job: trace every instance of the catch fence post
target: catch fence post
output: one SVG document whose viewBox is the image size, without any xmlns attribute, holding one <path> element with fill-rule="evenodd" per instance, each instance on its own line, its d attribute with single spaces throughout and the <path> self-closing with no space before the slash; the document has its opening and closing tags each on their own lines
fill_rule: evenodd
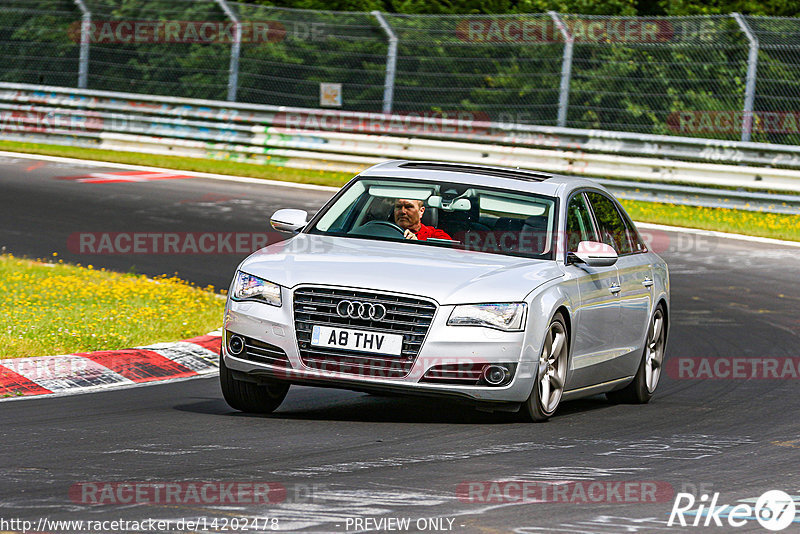
<svg viewBox="0 0 800 534">
<path fill-rule="evenodd" d="M 558 110 L 557 124 L 560 128 L 566 126 L 571 76 L 571 71 L 573 56 L 573 48 L 574 40 L 563 21 L 559 13 L 550 10 L 548 13 L 561 34 L 565 42 L 563 53 L 561 75 Z"/>
<path fill-rule="evenodd" d="M 754 119 L 753 114 L 754 103 L 756 84 L 759 41 L 741 14 L 736 12 L 731 14 L 748 40 L 749 46 L 748 64 L 743 113 L 741 140 L 745 142 L 750 141 Z"/>
<path fill-rule="evenodd" d="M 81 11 L 82 15 L 80 38 L 79 67 L 78 84 L 78 88 L 83 89 L 87 89 L 88 77 L 89 49 L 91 25 L 91 12 L 82 0 L 74 0 L 74 2 Z"/>
<path fill-rule="evenodd" d="M 388 38 L 389 42 L 387 54 L 385 79 L 382 112 L 388 114 L 392 112 L 397 57 L 398 39 L 391 27 L 379 11 L 372 11 L 371 14 L 375 17 Z"/>
<path fill-rule="evenodd" d="M 236 14 L 230 7 L 225 0 L 216 0 L 217 4 L 222 8 L 226 15 L 234 24 L 234 40 L 231 46 L 231 53 L 230 62 L 227 101 L 236 102 L 238 84 L 239 66 L 240 52 L 242 36 L 242 29 L 240 20 Z"/>
</svg>

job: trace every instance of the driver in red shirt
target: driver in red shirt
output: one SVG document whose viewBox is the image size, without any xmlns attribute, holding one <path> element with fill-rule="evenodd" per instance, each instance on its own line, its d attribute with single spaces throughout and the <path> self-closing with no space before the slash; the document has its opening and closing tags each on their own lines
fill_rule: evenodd
<svg viewBox="0 0 800 534">
<path fill-rule="evenodd" d="M 419 240 L 427 240 L 428 238 L 447 239 L 452 239 L 447 233 L 432 226 L 422 225 L 421 220 L 425 210 L 424 204 L 421 200 L 396 199 L 394 206 L 394 222 L 404 230 L 404 235 L 406 239 Z"/>
</svg>

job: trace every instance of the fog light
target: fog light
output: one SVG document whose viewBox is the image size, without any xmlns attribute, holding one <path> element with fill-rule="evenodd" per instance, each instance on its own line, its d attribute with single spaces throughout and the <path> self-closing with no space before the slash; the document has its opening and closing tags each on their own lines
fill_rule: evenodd
<svg viewBox="0 0 800 534">
<path fill-rule="evenodd" d="M 490 385 L 495 386 L 500 385 L 507 381 L 511 374 L 508 368 L 498 365 L 488 365 L 483 372 L 483 379 Z"/>
<path fill-rule="evenodd" d="M 237 335 L 232 335 L 229 341 L 229 347 L 230 353 L 234 355 L 238 355 L 242 353 L 245 347 L 244 340 L 241 336 Z"/>
</svg>

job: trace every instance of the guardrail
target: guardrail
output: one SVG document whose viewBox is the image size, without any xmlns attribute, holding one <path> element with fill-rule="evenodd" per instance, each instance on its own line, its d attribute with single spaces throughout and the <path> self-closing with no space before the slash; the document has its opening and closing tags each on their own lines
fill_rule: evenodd
<svg viewBox="0 0 800 534">
<path fill-rule="evenodd" d="M 800 146 L 750 143 L 484 122 L 465 112 L 447 117 L 349 112 L 281 107 L 20 84 L 0 83 L 0 137 L 5 139 L 204 158 L 225 159 L 283 166 L 355 172 L 386 159 L 427 159 L 505 165 L 562 173 L 662 183 L 658 188 L 638 181 L 636 186 L 611 185 L 621 190 L 668 193 L 699 205 L 709 205 L 697 188 L 663 184 L 671 182 L 754 188 L 800 193 Z M 713 197 L 752 209 L 795 202 L 791 196 L 755 195 L 748 193 L 733 195 L 714 189 Z"/>
</svg>

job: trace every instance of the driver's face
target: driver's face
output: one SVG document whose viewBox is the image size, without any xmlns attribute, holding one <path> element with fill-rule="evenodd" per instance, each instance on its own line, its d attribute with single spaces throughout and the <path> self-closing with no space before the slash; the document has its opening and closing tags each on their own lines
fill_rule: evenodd
<svg viewBox="0 0 800 534">
<path fill-rule="evenodd" d="M 404 229 L 418 230 L 421 220 L 422 215 L 425 209 L 421 201 L 404 199 L 396 199 L 394 207 L 394 220 L 397 225 Z"/>
</svg>

